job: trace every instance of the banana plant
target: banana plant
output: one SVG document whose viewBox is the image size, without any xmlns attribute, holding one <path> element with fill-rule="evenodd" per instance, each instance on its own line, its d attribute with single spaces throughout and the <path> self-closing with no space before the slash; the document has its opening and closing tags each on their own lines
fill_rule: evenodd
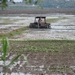
<svg viewBox="0 0 75 75">
<path fill-rule="evenodd" d="M 13 64 L 21 55 L 21 54 L 18 55 L 12 59 L 8 65 L 5 64 L 6 62 L 7 51 L 9 44 L 8 38 L 2 38 L 2 50 L 3 54 L 0 58 L 2 62 L 3 60 L 3 69 L 4 75 L 6 75 L 6 68 L 7 68 Z"/>
</svg>

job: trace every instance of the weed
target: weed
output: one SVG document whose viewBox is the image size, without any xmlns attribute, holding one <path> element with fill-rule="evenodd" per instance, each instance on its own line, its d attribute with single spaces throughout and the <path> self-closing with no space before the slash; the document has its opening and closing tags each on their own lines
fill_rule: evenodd
<svg viewBox="0 0 75 75">
<path fill-rule="evenodd" d="M 49 23 L 54 22 L 61 20 L 67 19 L 69 19 L 65 17 L 61 17 L 63 18 L 55 18 L 47 19 L 47 22 L 51 22 Z"/>
<path fill-rule="evenodd" d="M 6 37 L 11 37 L 15 35 L 21 34 L 27 27 L 24 27 L 17 29 L 7 33 L 0 33 L 0 38 L 4 37 L 8 36 Z"/>
<path fill-rule="evenodd" d="M 53 18 L 51 19 L 47 19 L 47 22 L 51 22 L 49 23 L 54 22 L 55 22 L 59 20 L 59 18 Z"/>
<path fill-rule="evenodd" d="M 6 75 L 6 69 L 14 63 L 21 55 L 21 54 L 18 55 L 11 60 L 9 64 L 6 64 L 7 51 L 9 45 L 8 38 L 2 38 L 2 48 L 3 54 L 0 58 L 3 62 L 3 70 L 4 74 L 2 75 Z"/>
</svg>

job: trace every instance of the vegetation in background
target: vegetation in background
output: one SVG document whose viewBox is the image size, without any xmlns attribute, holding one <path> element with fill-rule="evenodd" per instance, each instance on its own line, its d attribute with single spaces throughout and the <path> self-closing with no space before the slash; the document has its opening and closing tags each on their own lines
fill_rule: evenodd
<svg viewBox="0 0 75 75">
<path fill-rule="evenodd" d="M 25 2 L 25 4 L 35 4 L 36 5 L 40 2 L 42 2 L 42 0 L 24 0 Z M 8 0 L 0 0 L 0 7 L 2 7 L 2 9 L 6 8 L 8 5 L 7 1 L 8 3 Z M 14 0 L 10 0 L 10 2 L 13 2 L 11 3 L 16 4 Z"/>
<path fill-rule="evenodd" d="M 41 4 L 43 7 L 48 8 L 75 8 L 75 0 L 43 0 Z"/>
<path fill-rule="evenodd" d="M 25 1 L 25 4 L 30 4 L 41 5 L 42 7 L 49 8 L 75 8 L 75 0 L 22 0 L 24 1 L 23 4 Z M 7 7 L 8 5 L 8 1 L 6 0 L 0 0 L 0 5 L 2 8 L 3 9 Z M 17 4 L 13 1 L 15 0 L 10 0 L 10 2 L 12 2 L 13 4 Z"/>
</svg>

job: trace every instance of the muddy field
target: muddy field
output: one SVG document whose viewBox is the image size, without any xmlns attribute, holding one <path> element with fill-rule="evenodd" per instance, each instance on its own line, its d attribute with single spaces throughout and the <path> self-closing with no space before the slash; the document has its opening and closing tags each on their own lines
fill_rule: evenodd
<svg viewBox="0 0 75 75">
<path fill-rule="evenodd" d="M 74 55 L 75 51 L 75 41 L 70 41 L 72 40 L 68 41 L 62 40 L 61 41 L 55 40 L 54 41 L 50 40 L 45 41 L 41 40 L 43 41 L 10 41 L 10 49 L 7 51 L 10 53 L 7 53 L 7 57 L 6 64 L 8 65 L 13 58 L 17 55 L 21 53 L 22 55 L 14 64 L 7 68 L 7 75 L 75 75 L 75 53 Z M 3 75 L 3 68 L 2 70 L 3 63 L 4 62 L 0 61 L 0 74 Z M 3 53 L 0 53 L 0 57 L 2 54 Z"/>
<path fill-rule="evenodd" d="M 36 40 L 37 39 L 42 40 L 40 39 L 47 40 L 54 40 L 52 39 L 60 40 L 58 39 L 63 40 L 67 40 L 65 39 L 70 40 L 75 40 L 75 15 L 71 15 L 61 14 L 56 13 L 58 14 L 42 14 L 43 17 L 44 15 L 47 16 L 47 20 L 51 20 L 50 21 L 49 23 L 51 23 L 51 29 L 29 29 L 31 28 L 24 29 L 26 30 L 21 33 L 21 34 L 10 37 L 11 40 L 15 40 L 13 39 L 18 40 Z M 3 33 L 7 33 L 14 30 L 19 29 L 19 28 L 29 26 L 30 23 L 34 22 L 34 18 L 36 17 L 32 17 L 34 15 L 32 14 L 30 14 L 31 17 L 20 17 L 19 15 L 15 17 L 9 17 L 11 16 L 4 17 L 0 17 L 1 21 L 0 19 L 0 27 L 1 25 L 0 30 L 1 35 Z M 51 21 L 52 19 L 56 21 Z M 36 15 L 37 15 L 39 14 L 34 14 Z M 24 13 L 23 15 L 25 15 Z M 41 15 L 40 13 L 39 15 Z"/>
<path fill-rule="evenodd" d="M 59 8 L 55 9 L 57 8 L 53 9 L 55 8 L 48 9 L 50 8 L 46 8 L 40 9 L 42 8 L 33 9 L 35 8 L 23 9 L 16 9 L 12 8 L 14 9 L 10 8 L 12 9 L 6 8 L 8 9 L 4 9 L 3 12 L 0 8 L 0 16 L 3 15 L 5 16 L 9 14 L 42 14 L 55 13 L 60 13 L 71 14 L 75 14 L 75 8 L 70 8 L 62 9 L 64 8 L 61 9 Z"/>
<path fill-rule="evenodd" d="M 51 29 L 32 29 L 28 28 L 25 30 L 20 34 L 13 36 L 10 37 L 9 40 L 18 40 L 21 42 L 15 41 L 11 41 L 10 44 L 10 50 L 12 51 L 8 51 L 6 64 L 10 62 L 12 58 L 16 56 L 16 55 L 20 53 L 23 54 L 13 65 L 7 69 L 7 75 L 40 75 L 75 75 L 75 43 L 74 41 L 66 42 L 60 41 L 61 40 L 75 40 L 75 15 L 71 13 L 75 11 L 70 10 L 67 10 L 68 14 L 64 14 L 65 10 L 64 10 L 62 14 L 58 13 L 54 13 L 53 14 L 53 10 L 51 14 L 50 11 L 47 10 L 46 12 L 41 11 L 41 13 L 39 15 L 47 16 L 47 19 L 58 19 L 55 21 L 51 21 Z M 28 26 L 29 24 L 30 23 L 34 21 L 34 16 L 36 16 L 39 14 L 24 14 L 25 12 L 27 13 L 27 11 L 24 12 L 20 11 L 19 13 L 15 11 L 10 11 L 4 10 L 2 11 L 4 12 L 0 11 L 0 34 L 7 33 L 14 30 L 19 29 L 19 28 Z M 39 41 L 33 42 L 26 42 L 23 40 L 48 40 L 44 42 L 37 42 Z M 2 66 L 3 68 L 3 63 L 0 59 L 0 75 L 3 75 L 3 71 Z M 0 50 L 2 45 L 3 44 L 0 44 Z M 0 57 L 2 55 L 1 51 L 0 53 Z M 28 10 L 29 13 L 30 13 L 31 10 Z M 55 40 L 54 42 L 49 40 Z M 48 12 L 50 13 L 48 15 L 47 11 Z M 55 12 L 57 12 L 57 10 L 54 11 Z M 60 40 L 59 41 L 55 41 L 58 40 Z M 33 10 L 32 13 L 34 12 Z M 61 10 L 60 12 L 62 12 Z M 5 14 L 6 13 L 8 14 Z"/>
</svg>

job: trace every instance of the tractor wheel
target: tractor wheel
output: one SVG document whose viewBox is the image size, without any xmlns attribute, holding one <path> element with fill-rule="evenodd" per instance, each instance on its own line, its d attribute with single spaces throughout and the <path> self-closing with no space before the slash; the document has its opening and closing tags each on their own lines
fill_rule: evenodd
<svg viewBox="0 0 75 75">
<path fill-rule="evenodd" d="M 33 23 L 30 23 L 29 28 L 33 28 Z"/>
<path fill-rule="evenodd" d="M 51 29 L 51 28 L 50 24 L 47 24 L 47 28 L 50 29 Z"/>
</svg>

